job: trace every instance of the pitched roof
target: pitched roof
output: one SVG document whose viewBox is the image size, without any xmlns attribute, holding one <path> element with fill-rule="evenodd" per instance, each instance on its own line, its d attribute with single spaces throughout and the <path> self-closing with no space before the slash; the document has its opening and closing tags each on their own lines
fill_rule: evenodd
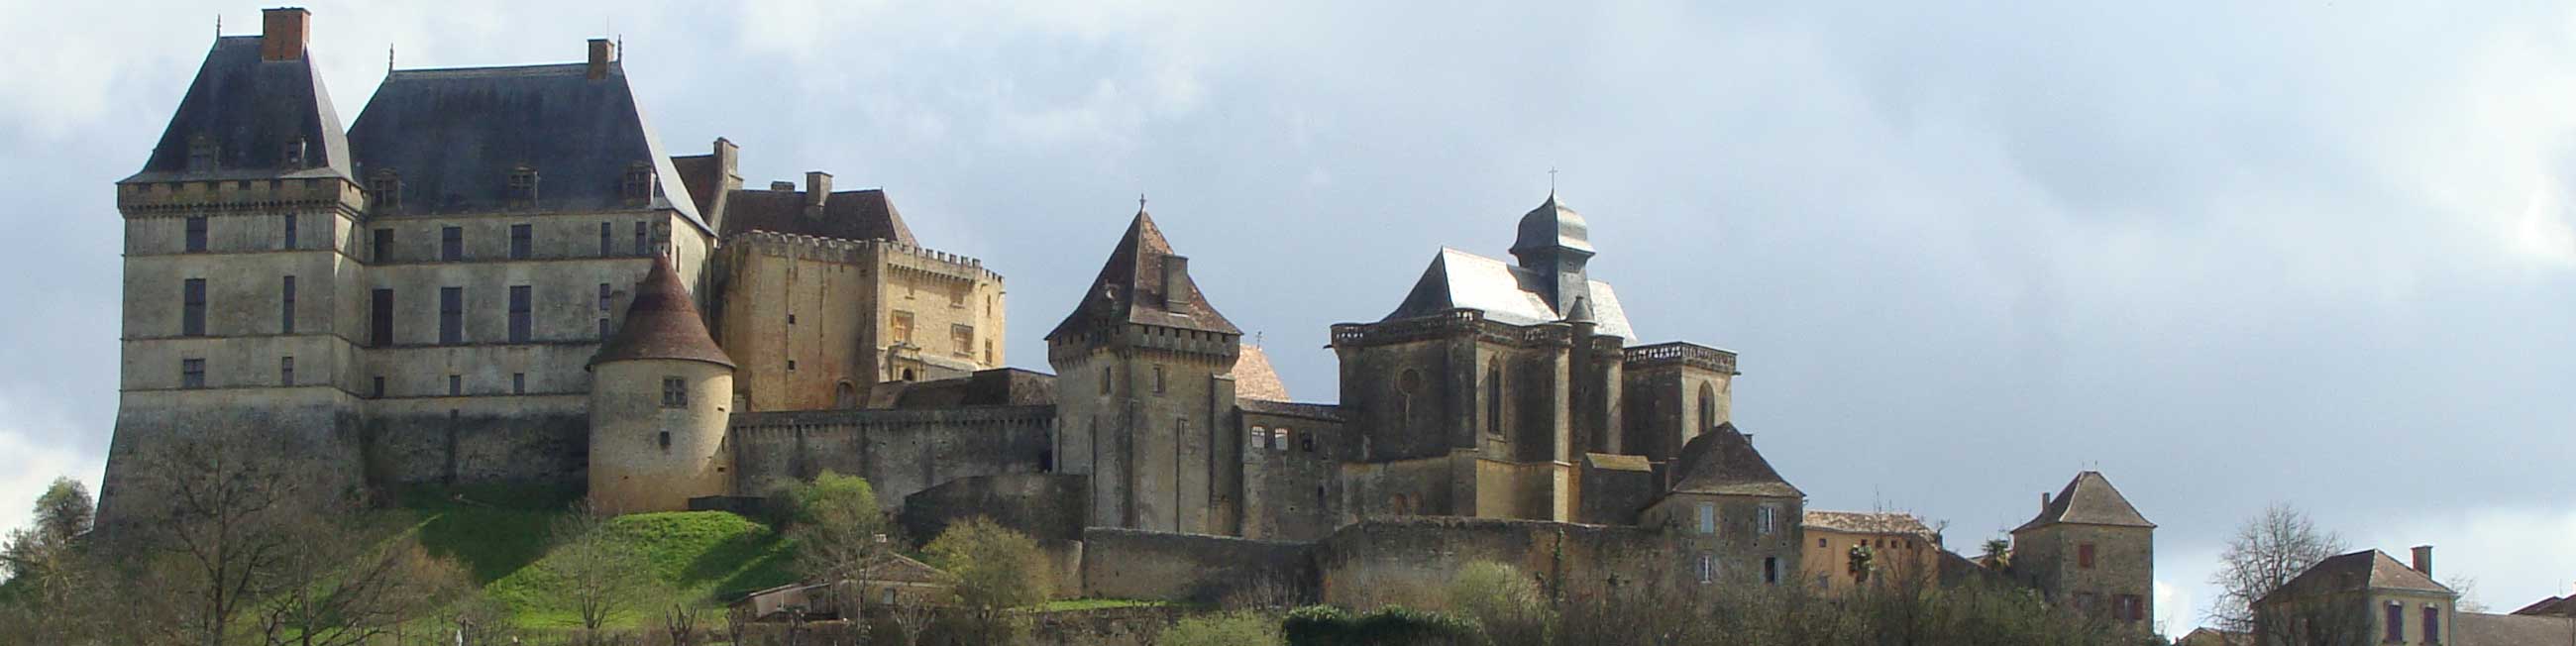
<svg viewBox="0 0 2576 646">
<path fill-rule="evenodd" d="M 2329 557 L 2311 566 L 2278 588 L 2264 599 L 2282 595 L 2303 596 L 2321 593 L 2384 589 L 2453 593 L 2450 589 L 2380 551 L 2372 549 Z"/>
<path fill-rule="evenodd" d="M 509 207 L 509 176 L 523 165 L 538 173 L 537 209 L 552 211 L 626 210 L 625 173 L 636 163 L 650 164 L 659 179 L 653 207 L 674 209 L 699 226 L 705 227 L 687 185 L 645 121 L 620 62 L 611 62 L 603 79 L 589 79 L 586 63 L 500 67 L 391 71 L 349 132 L 360 176 L 389 170 L 400 175 L 401 215 L 495 211 Z"/>
<path fill-rule="evenodd" d="M 622 325 L 590 361 L 589 365 L 621 360 L 664 359 L 703 361 L 731 368 L 736 366 L 710 335 L 689 292 L 680 282 L 667 257 L 657 254 L 652 268 L 639 284 Z"/>
<path fill-rule="evenodd" d="M 1803 497 L 1803 492 L 1786 482 L 1751 444 L 1750 438 L 1740 432 L 1729 422 L 1694 438 L 1684 446 L 1678 460 L 1676 483 L 1671 492 L 1686 493 L 1786 497 Z"/>
<path fill-rule="evenodd" d="M 273 61 L 262 60 L 260 36 L 218 37 L 142 170 L 123 181 L 165 181 L 179 179 L 223 179 L 261 177 L 351 177 L 350 145 L 317 69 L 307 57 Z M 200 134 L 216 145 L 215 168 L 189 171 L 191 144 Z M 288 147 L 301 140 L 305 162 L 301 168 L 283 168 Z"/>
<path fill-rule="evenodd" d="M 1644 472 L 1652 472 L 1652 463 L 1647 457 L 1639 455 L 1599 453 L 1588 452 L 1583 454 L 1586 462 L 1591 468 L 1605 470 Z"/>
<path fill-rule="evenodd" d="M 1286 402 L 1292 400 L 1287 389 L 1260 346 L 1242 345 L 1233 372 L 1236 383 L 1236 395 L 1238 399 L 1248 399 Z"/>
<path fill-rule="evenodd" d="M 2502 615 L 2483 613 L 2457 612 L 2453 629 L 2453 643 L 2463 646 L 2531 646 L 2576 645 L 2576 618 L 2544 616 Z"/>
<path fill-rule="evenodd" d="M 720 218 L 717 200 L 729 191 L 724 182 L 722 161 L 714 154 L 672 157 L 671 161 L 679 179 L 689 193 L 698 212 L 717 227 L 726 227 L 722 222 L 714 222 Z"/>
<path fill-rule="evenodd" d="M 1803 513 L 1802 526 L 1849 533 L 1892 534 L 1907 534 L 1930 538 L 1933 534 L 1932 530 L 1913 514 L 1897 513 L 1845 512 L 1808 510 Z"/>
<path fill-rule="evenodd" d="M 2053 524 L 2082 524 L 2154 528 L 2154 524 L 2146 520 L 2099 471 L 2082 471 L 2034 518 L 2013 531 L 2017 532 Z"/>
<path fill-rule="evenodd" d="M 1179 288 L 1188 291 L 1187 303 L 1174 308 L 1163 292 L 1161 277 L 1166 257 L 1177 255 L 1148 214 L 1140 210 L 1074 310 L 1044 338 L 1051 340 L 1075 333 L 1101 321 L 1139 324 L 1238 335 L 1242 332 L 1216 310 L 1190 277 Z"/>
<path fill-rule="evenodd" d="M 723 225 L 724 235 L 756 230 L 850 240 L 888 240 L 910 245 L 918 244 L 885 192 L 879 189 L 831 192 L 819 212 L 809 215 L 806 208 L 807 192 L 758 189 L 741 189 L 728 192 Z"/>
<path fill-rule="evenodd" d="M 1397 309 L 1380 320 L 1394 320 L 1429 316 L 1460 308 L 1481 310 L 1487 319 L 1515 325 L 1538 325 L 1567 319 L 1570 315 L 1558 312 L 1545 298 L 1547 277 L 1532 270 L 1462 250 L 1443 247 Z M 1617 296 L 1606 282 L 1588 281 L 1588 293 L 1575 299 L 1589 309 L 1591 318 L 1597 325 L 1595 333 L 1620 337 L 1633 344 L 1637 340 Z"/>
<path fill-rule="evenodd" d="M 2568 597 L 2560 597 L 2552 596 L 2517 610 L 2512 613 L 2516 615 L 2576 617 L 2576 596 Z"/>
</svg>

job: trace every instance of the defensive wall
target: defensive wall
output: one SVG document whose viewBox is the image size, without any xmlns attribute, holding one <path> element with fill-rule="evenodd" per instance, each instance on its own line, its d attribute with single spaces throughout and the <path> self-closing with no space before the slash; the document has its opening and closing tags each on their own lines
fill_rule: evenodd
<svg viewBox="0 0 2576 646">
<path fill-rule="evenodd" d="M 981 476 L 1040 473 L 1049 447 L 1056 407 L 1042 406 L 980 406 L 941 410 L 842 410 L 739 413 L 730 417 L 728 438 L 734 458 L 736 494 L 761 497 L 828 471 L 864 477 L 871 483 L 885 509 L 901 508 L 906 497 L 950 480 Z"/>
</svg>

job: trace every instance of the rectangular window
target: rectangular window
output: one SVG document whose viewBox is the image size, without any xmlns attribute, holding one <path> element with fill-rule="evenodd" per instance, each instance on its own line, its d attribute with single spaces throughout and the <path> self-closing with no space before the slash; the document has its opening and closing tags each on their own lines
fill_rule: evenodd
<svg viewBox="0 0 2576 646">
<path fill-rule="evenodd" d="M 462 228 L 456 226 L 442 227 L 441 234 L 440 261 L 453 262 L 462 260 L 464 247 Z"/>
<path fill-rule="evenodd" d="M 1716 509 L 1713 503 L 1702 502 L 1696 505 L 1696 526 L 1698 534 L 1714 534 L 1716 530 Z"/>
<path fill-rule="evenodd" d="M 953 354 L 963 357 L 973 357 L 974 332 L 972 327 L 961 325 L 953 325 L 951 337 Z"/>
<path fill-rule="evenodd" d="M 2118 620 L 2126 622 L 2135 622 L 2144 619 L 2143 600 L 2139 595 L 2118 595 L 2115 599 Z"/>
<path fill-rule="evenodd" d="M 1780 578 L 1779 561 L 1777 557 L 1766 557 L 1764 561 L 1764 582 L 1767 584 L 1777 584 Z"/>
<path fill-rule="evenodd" d="M 598 254 L 602 257 L 612 256 L 614 252 L 613 242 L 614 234 L 613 222 L 601 222 L 599 226 L 598 243 Z"/>
<path fill-rule="evenodd" d="M 282 249 L 295 249 L 298 245 L 298 218 L 292 214 L 282 217 Z"/>
<path fill-rule="evenodd" d="M 1769 505 L 1763 505 L 1757 509 L 1757 518 L 1758 532 L 1762 535 L 1769 535 L 1775 532 L 1775 521 L 1776 507 Z"/>
<path fill-rule="evenodd" d="M 448 395 L 453 396 L 458 396 L 462 394 L 461 381 L 461 375 L 452 374 L 447 376 Z"/>
<path fill-rule="evenodd" d="M 372 379 L 371 396 L 377 398 L 383 398 L 386 393 L 386 379 L 382 376 L 374 376 Z"/>
<path fill-rule="evenodd" d="M 687 392 L 685 380 L 679 377 L 665 377 L 662 381 L 662 407 L 667 408 L 687 408 Z"/>
<path fill-rule="evenodd" d="M 204 388 L 206 384 L 205 377 L 205 363 L 203 359 L 190 358 L 182 360 L 182 372 L 181 387 L 191 389 Z"/>
<path fill-rule="evenodd" d="M 611 311 L 612 307 L 612 298 L 613 292 L 611 283 L 599 283 L 597 287 L 597 307 L 601 312 Z"/>
<path fill-rule="evenodd" d="M 2385 612 L 2384 641 L 2388 643 L 2399 643 L 2403 642 L 2404 628 L 2403 623 L 2404 619 L 2403 604 L 2391 601 L 2386 607 Z"/>
<path fill-rule="evenodd" d="M 1101 370 L 1100 385 L 1099 390 L 1101 394 L 1109 394 L 1112 389 L 1112 377 L 1113 373 L 1112 368 L 1108 366 L 1104 366 Z"/>
<path fill-rule="evenodd" d="M 957 308 L 961 309 L 965 308 L 969 290 L 970 292 L 971 286 L 967 284 L 959 284 L 950 294 L 950 304 L 952 308 Z"/>
<path fill-rule="evenodd" d="M 371 299 L 370 328 L 370 344 L 374 347 L 388 347 L 394 344 L 394 289 L 380 288 L 372 290 Z"/>
<path fill-rule="evenodd" d="M 439 343 L 446 346 L 464 343 L 464 287 L 442 287 L 440 293 L 439 328 Z"/>
<path fill-rule="evenodd" d="M 526 259 L 530 257 L 532 252 L 532 230 L 530 224 L 514 224 L 510 226 L 509 258 L 514 259 Z"/>
<path fill-rule="evenodd" d="M 2432 604 L 2425 604 L 2422 608 L 2422 642 L 2428 645 L 2441 643 L 2440 630 L 2441 619 L 2439 608 Z"/>
<path fill-rule="evenodd" d="M 183 280 L 183 307 L 181 336 L 204 336 L 207 299 L 205 278 L 192 278 Z"/>
<path fill-rule="evenodd" d="M 1153 368 L 1153 392 L 1158 395 L 1165 392 L 1165 380 L 1164 367 L 1156 364 Z"/>
<path fill-rule="evenodd" d="M 894 311 L 890 318 L 890 334 L 895 342 L 899 344 L 908 344 L 912 343 L 913 316 L 910 312 Z"/>
<path fill-rule="evenodd" d="M 511 343 L 528 343 L 532 336 L 532 301 L 531 286 L 522 285 L 509 287 L 508 337 Z"/>
<path fill-rule="evenodd" d="M 294 334 L 296 330 L 296 307 L 297 293 L 296 276 L 289 275 L 282 278 L 281 291 L 281 304 L 280 317 L 282 334 Z"/>
<path fill-rule="evenodd" d="M 295 382 L 295 361 L 293 356 L 285 356 L 280 358 L 280 386 L 293 386 Z"/>
<path fill-rule="evenodd" d="M 649 236 L 650 230 L 649 223 L 644 221 L 636 221 L 633 227 L 633 247 L 632 254 L 636 256 L 644 256 L 650 254 Z"/>
<path fill-rule="evenodd" d="M 612 332 L 611 319 L 605 317 L 597 319 L 598 338 L 605 340 L 611 336 Z"/>
<path fill-rule="evenodd" d="M 526 378 L 525 373 L 513 373 L 512 378 L 512 392 L 514 395 L 519 394 L 525 394 Z"/>
<path fill-rule="evenodd" d="M 192 216 L 185 219 L 185 251 L 193 253 L 206 251 L 208 247 L 208 218 L 204 216 Z"/>
<path fill-rule="evenodd" d="M 392 259 L 392 247 L 394 239 L 394 231 L 389 228 L 380 228 L 374 230 L 372 234 L 370 261 L 379 263 L 388 262 Z"/>
<path fill-rule="evenodd" d="M 1258 453 L 1268 448 L 1269 434 L 1266 428 L 1253 425 L 1247 433 L 1244 454 L 1247 461 L 1253 460 Z"/>
<path fill-rule="evenodd" d="M 1703 552 L 1698 555 L 1696 571 L 1699 583 L 1706 584 L 1714 582 L 1717 572 L 1716 562 L 1713 553 Z"/>
<path fill-rule="evenodd" d="M 2079 568 L 2086 569 L 2090 569 L 2094 567 L 2095 559 L 2095 545 L 2090 543 L 2085 543 L 2078 546 L 2078 562 Z"/>
</svg>

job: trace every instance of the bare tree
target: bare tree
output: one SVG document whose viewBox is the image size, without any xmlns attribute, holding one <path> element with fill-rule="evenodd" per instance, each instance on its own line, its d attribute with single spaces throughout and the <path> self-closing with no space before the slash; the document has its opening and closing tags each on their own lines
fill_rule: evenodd
<svg viewBox="0 0 2576 646">
<path fill-rule="evenodd" d="M 897 594 L 893 603 L 881 605 L 888 621 L 896 630 L 895 641 L 900 646 L 913 646 L 919 642 L 929 627 L 937 618 L 939 606 L 931 599 Z"/>
<path fill-rule="evenodd" d="M 304 490 L 280 443 L 243 427 L 213 427 L 171 437 L 136 455 L 137 490 L 153 497 L 137 501 L 148 506 L 144 522 L 133 523 L 133 535 L 117 537 L 125 548 L 140 550 L 134 560 L 152 564 L 139 591 L 153 591 L 172 600 L 171 616 L 179 620 L 164 627 L 168 642 L 219 646 L 245 608 L 277 591 L 293 557 L 307 539 L 290 530 L 329 500 Z"/>
<path fill-rule="evenodd" d="M 2333 533 L 2318 530 L 2308 515 L 2285 503 L 2275 503 L 2241 525 L 2222 554 L 2221 569 L 2213 574 L 2210 583 L 2220 588 L 2220 595 L 2205 615 L 2228 631 L 2249 632 L 2257 629 L 2256 603 L 2313 565 L 2346 549 L 2341 539 Z"/>
<path fill-rule="evenodd" d="M 633 609 L 651 596 L 643 565 L 632 551 L 618 544 L 608 526 L 608 518 L 585 505 L 579 505 L 553 528 L 553 550 L 546 563 L 565 583 L 565 590 L 584 629 L 585 639 L 595 643 L 602 628 L 612 619 Z"/>
<path fill-rule="evenodd" d="M 412 538 L 365 526 L 343 518 L 312 518 L 301 529 L 305 539 L 281 561 L 277 591 L 260 602 L 256 615 L 268 646 L 360 646 L 389 635 L 409 619 L 454 599 L 468 587 L 466 573 L 453 562 L 432 556 Z"/>
</svg>

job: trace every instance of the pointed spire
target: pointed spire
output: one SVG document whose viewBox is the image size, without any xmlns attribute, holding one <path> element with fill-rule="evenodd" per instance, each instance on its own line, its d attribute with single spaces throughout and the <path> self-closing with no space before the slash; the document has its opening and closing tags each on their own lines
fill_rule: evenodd
<svg viewBox="0 0 2576 646">
<path fill-rule="evenodd" d="M 1587 298 L 1577 297 L 1572 307 L 1564 320 L 1570 323 L 1582 323 L 1586 324 L 1595 323 L 1594 314 Z"/>
<path fill-rule="evenodd" d="M 653 267 L 638 285 L 622 325 L 589 363 L 593 365 L 615 361 L 657 359 L 702 361 L 731 368 L 736 366 L 712 338 L 689 292 L 679 279 L 667 256 L 656 255 Z"/>
<path fill-rule="evenodd" d="M 1239 335 L 1241 331 L 1210 305 L 1187 272 L 1187 259 L 1175 253 L 1149 214 L 1142 210 L 1142 198 L 1138 213 L 1075 309 L 1046 338 L 1053 339 L 1081 331 L 1096 321 L 1106 320 Z"/>
</svg>

